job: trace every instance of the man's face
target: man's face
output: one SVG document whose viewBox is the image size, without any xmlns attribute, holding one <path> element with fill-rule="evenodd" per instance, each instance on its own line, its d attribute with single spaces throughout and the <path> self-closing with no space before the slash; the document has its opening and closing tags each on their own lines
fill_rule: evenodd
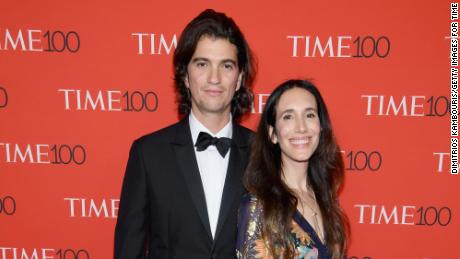
<svg viewBox="0 0 460 259">
<path fill-rule="evenodd" d="M 195 115 L 199 116 L 216 115 L 226 115 L 230 113 L 231 105 L 231 101 L 235 93 L 240 87 L 242 75 L 239 68 L 237 60 L 237 47 L 225 39 L 204 36 L 198 42 L 194 53 L 187 67 L 187 74 L 185 80 L 185 86 L 190 89 L 191 95 L 192 109 Z"/>
</svg>

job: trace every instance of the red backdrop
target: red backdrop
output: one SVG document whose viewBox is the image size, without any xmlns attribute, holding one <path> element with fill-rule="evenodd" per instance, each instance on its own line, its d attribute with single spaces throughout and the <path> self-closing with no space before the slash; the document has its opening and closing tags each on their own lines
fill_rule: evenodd
<svg viewBox="0 0 460 259">
<path fill-rule="evenodd" d="M 234 18 L 245 34 L 259 61 L 259 71 L 254 90 L 255 100 L 253 112 L 243 124 L 254 129 L 267 96 L 276 85 L 289 78 L 310 78 L 321 89 L 330 110 L 335 130 L 344 153 L 347 174 L 346 184 L 341 200 L 352 224 L 352 241 L 348 259 L 401 258 L 436 259 L 457 258 L 455 234 L 459 235 L 459 176 L 450 174 L 450 150 L 448 145 L 450 54 L 450 1 L 438 1 L 424 4 L 420 1 L 239 1 L 133 1 L 127 4 L 120 1 L 20 1 L 3 2 L 0 8 L 0 258 L 111 258 L 119 195 L 130 144 L 135 138 L 161 128 L 178 120 L 172 77 L 172 56 L 177 38 L 186 24 L 205 8 L 213 8 Z"/>
</svg>

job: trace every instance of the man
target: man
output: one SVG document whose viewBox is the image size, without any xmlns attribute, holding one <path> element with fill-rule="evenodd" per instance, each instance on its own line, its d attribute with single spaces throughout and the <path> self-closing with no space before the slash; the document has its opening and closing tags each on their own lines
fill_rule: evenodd
<svg viewBox="0 0 460 259">
<path fill-rule="evenodd" d="M 142 258 L 235 258 L 235 250 L 237 211 L 243 189 L 241 179 L 247 163 L 251 131 L 237 124 L 235 120 L 250 109 L 252 102 L 252 94 L 250 87 L 254 74 L 250 50 L 244 37 L 233 20 L 222 13 L 206 10 L 188 24 L 182 33 L 174 54 L 175 82 L 179 97 L 179 112 L 185 116 L 181 121 L 137 140 L 132 145 L 123 185 L 115 236 L 115 258 L 123 259 Z"/>
</svg>

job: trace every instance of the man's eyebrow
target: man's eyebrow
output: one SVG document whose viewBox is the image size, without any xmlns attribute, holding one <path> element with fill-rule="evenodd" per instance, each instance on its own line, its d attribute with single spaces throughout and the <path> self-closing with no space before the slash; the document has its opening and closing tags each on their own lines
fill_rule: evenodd
<svg viewBox="0 0 460 259">
<path fill-rule="evenodd" d="M 196 62 L 203 61 L 208 62 L 209 60 L 209 59 L 202 57 L 197 57 L 193 58 L 190 62 L 194 63 Z"/>
<path fill-rule="evenodd" d="M 189 62 L 194 63 L 202 61 L 205 62 L 209 62 L 211 61 L 207 58 L 203 57 L 196 57 L 194 58 Z M 236 66 L 237 64 L 236 60 L 232 59 L 228 58 L 230 59 L 224 59 L 219 62 L 222 63 L 231 63 Z"/>
<path fill-rule="evenodd" d="M 235 60 L 231 59 L 225 59 L 220 62 L 222 63 L 231 63 L 236 66 L 237 64 L 237 62 Z"/>
</svg>

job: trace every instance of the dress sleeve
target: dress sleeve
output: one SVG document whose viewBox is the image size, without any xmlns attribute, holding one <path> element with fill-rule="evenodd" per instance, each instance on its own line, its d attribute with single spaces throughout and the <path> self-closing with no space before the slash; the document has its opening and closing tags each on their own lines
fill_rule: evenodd
<svg viewBox="0 0 460 259">
<path fill-rule="evenodd" d="M 263 218 L 262 207 L 254 196 L 250 195 L 245 195 L 242 199 L 239 209 L 238 218 L 238 230 L 236 248 L 237 259 L 247 259 L 272 258 L 268 256 L 268 249 L 266 249 L 262 236 L 262 222 Z"/>
</svg>

